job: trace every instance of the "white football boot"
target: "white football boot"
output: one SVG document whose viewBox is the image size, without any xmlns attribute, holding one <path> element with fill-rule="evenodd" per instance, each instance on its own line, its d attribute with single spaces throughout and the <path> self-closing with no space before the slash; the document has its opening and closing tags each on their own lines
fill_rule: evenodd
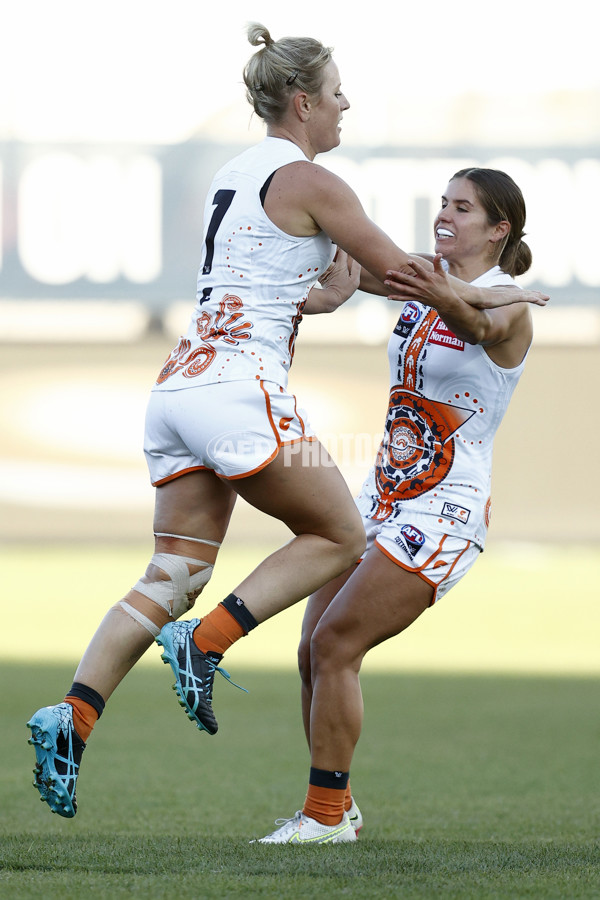
<svg viewBox="0 0 600 900">
<path fill-rule="evenodd" d="M 276 820 L 275 824 L 280 826 L 277 830 L 260 839 L 250 842 L 268 843 L 312 844 L 319 843 L 335 843 L 351 841 L 356 841 L 356 833 L 347 813 L 345 812 L 340 823 L 332 826 L 323 825 L 315 820 L 304 815 L 301 811 L 297 811 L 294 817 L 286 820 Z"/>
<path fill-rule="evenodd" d="M 363 825 L 363 817 L 353 797 L 351 797 L 352 802 L 351 806 L 347 812 L 351 824 L 357 836 Z"/>
</svg>

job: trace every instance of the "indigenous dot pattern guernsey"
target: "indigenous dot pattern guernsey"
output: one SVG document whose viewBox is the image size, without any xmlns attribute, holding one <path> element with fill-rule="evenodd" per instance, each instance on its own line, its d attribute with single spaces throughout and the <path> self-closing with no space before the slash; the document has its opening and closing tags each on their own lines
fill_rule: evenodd
<svg viewBox="0 0 600 900">
<path fill-rule="evenodd" d="M 524 367 L 525 359 L 516 368 L 504 369 L 493 362 L 482 346 L 468 344 L 456 337 L 432 308 L 413 301 L 405 303 L 388 345 L 391 383 L 384 435 L 375 464 L 364 483 L 358 501 L 363 512 L 370 503 L 368 516 L 376 521 L 406 516 L 414 528 L 442 532 L 472 541 L 483 550 L 489 520 L 493 440 Z M 515 283 L 512 278 L 495 267 L 474 281 L 475 285 L 488 287 Z"/>
<path fill-rule="evenodd" d="M 205 207 L 203 256 L 198 275 L 197 299 L 189 328 L 167 360 L 158 377 L 154 390 L 176 390 L 202 384 L 251 379 L 273 381 L 285 388 L 294 352 L 294 345 L 304 306 L 310 290 L 333 260 L 334 248 L 328 236 L 322 232 L 313 237 L 299 237 L 287 234 L 275 226 L 264 212 L 261 193 L 275 170 L 297 161 L 310 162 L 299 148 L 289 140 L 269 137 L 226 164 L 216 175 L 209 190 Z"/>
</svg>

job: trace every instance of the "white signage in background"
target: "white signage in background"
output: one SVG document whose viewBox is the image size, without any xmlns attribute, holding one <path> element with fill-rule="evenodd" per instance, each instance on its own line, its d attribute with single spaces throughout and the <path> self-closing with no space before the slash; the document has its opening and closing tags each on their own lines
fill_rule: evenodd
<svg viewBox="0 0 600 900">
<path fill-rule="evenodd" d="M 64 151 L 40 156 L 25 167 L 20 180 L 18 198 L 18 243 L 20 259 L 26 272 L 42 284 L 61 285 L 83 278 L 98 283 L 106 283 L 122 278 L 141 284 L 153 281 L 160 274 L 162 263 L 162 177 L 159 163 L 150 156 L 142 155 L 123 160 L 116 156 L 94 155 L 86 159 Z"/>
<path fill-rule="evenodd" d="M 433 249 L 433 217 L 439 208 L 441 195 L 449 179 L 457 171 L 473 164 L 505 170 L 521 188 L 527 205 L 526 241 L 532 250 L 534 266 L 519 282 L 525 286 L 535 280 L 551 287 L 563 287 L 575 280 L 586 286 L 600 286 L 600 256 L 595 247 L 595 230 L 592 222 L 600 196 L 600 159 L 583 158 L 573 163 L 553 158 L 541 159 L 532 163 L 516 157 L 494 157 L 483 162 L 468 158 L 370 158 L 360 163 L 344 156 L 337 156 L 326 164 L 355 188 L 368 214 L 404 249 L 427 252 Z M 415 210 L 424 201 L 429 210 L 426 222 L 419 222 Z"/>
<path fill-rule="evenodd" d="M 148 153 L 122 157 L 109 151 L 82 156 L 69 151 L 43 153 L 24 166 L 18 186 L 18 252 L 25 273 L 44 285 L 65 285 L 81 279 L 104 285 L 122 279 L 142 285 L 151 283 L 163 274 L 162 233 L 163 182 L 160 162 Z M 433 248 L 432 225 L 445 186 L 454 172 L 469 165 L 483 165 L 507 171 L 522 189 L 527 205 L 526 239 L 533 253 L 533 268 L 519 280 L 524 287 L 535 280 L 552 289 L 578 284 L 588 287 L 600 287 L 600 254 L 596 252 L 594 218 L 600 193 L 600 160 L 591 157 L 570 161 L 549 157 L 528 161 L 515 155 L 483 157 L 480 148 L 477 157 L 367 157 L 359 161 L 340 154 L 323 162 L 354 187 L 368 214 L 404 249 L 430 252 Z"/>
</svg>

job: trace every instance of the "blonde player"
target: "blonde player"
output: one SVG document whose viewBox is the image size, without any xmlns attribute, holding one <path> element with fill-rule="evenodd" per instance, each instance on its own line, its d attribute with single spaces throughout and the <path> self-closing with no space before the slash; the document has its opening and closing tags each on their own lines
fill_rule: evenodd
<svg viewBox="0 0 600 900">
<path fill-rule="evenodd" d="M 164 649 L 163 658 L 173 668 L 179 700 L 198 727 L 214 734 L 218 728 L 212 707 L 213 680 L 224 651 L 250 630 L 345 571 L 365 548 L 363 523 L 342 476 L 314 435 L 286 384 L 301 315 L 335 309 L 356 288 L 358 267 L 344 257 L 332 284 L 325 291 L 311 290 L 330 265 L 336 245 L 371 273 L 382 295 L 387 269 L 410 271 L 409 257 L 368 219 L 352 189 L 313 160 L 339 144 L 343 113 L 349 108 L 330 49 L 307 37 L 273 41 L 264 26 L 250 25 L 249 41 L 260 48 L 246 66 L 244 76 L 250 103 L 267 124 L 267 138 L 226 165 L 216 174 L 206 202 L 203 249 L 196 302 L 189 328 L 161 370 L 148 403 L 145 452 L 156 493 L 154 524 L 155 552 L 145 573 L 103 619 L 81 661 L 64 702 L 38 711 L 28 723 L 36 753 L 36 786 L 53 811 L 70 818 L 76 811 L 76 782 L 85 742 L 111 693 L 156 637 Z M 257 509 L 286 523 L 294 537 L 265 560 L 202 620 L 176 621 L 190 609 L 209 579 L 238 494 Z M 515 301 L 513 289 L 499 295 L 457 282 L 456 289 L 468 303 L 494 306 Z M 542 295 L 531 293 L 528 299 L 544 303 Z"/>
</svg>

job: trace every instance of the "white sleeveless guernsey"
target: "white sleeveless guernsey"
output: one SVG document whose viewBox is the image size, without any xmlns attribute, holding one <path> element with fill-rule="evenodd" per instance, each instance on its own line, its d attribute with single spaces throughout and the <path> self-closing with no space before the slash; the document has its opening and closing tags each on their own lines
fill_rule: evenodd
<svg viewBox="0 0 600 900">
<path fill-rule="evenodd" d="M 363 486 L 358 500 L 359 506 L 371 519 L 382 520 L 407 517 L 417 527 L 455 535 L 473 542 L 483 549 L 489 521 L 493 440 L 525 364 L 525 358 L 517 368 L 504 369 L 494 363 L 481 345 L 468 345 L 453 334 L 433 309 L 417 302 L 406 302 L 388 345 L 391 386 L 383 440 L 376 461 Z M 495 266 L 471 283 L 484 287 L 516 283 Z"/>
<path fill-rule="evenodd" d="M 333 260 L 334 246 L 324 231 L 312 237 L 297 237 L 281 232 L 265 214 L 261 199 L 261 190 L 271 175 L 279 168 L 295 161 L 309 161 L 299 147 L 285 139 L 267 137 L 259 144 L 244 152 L 221 168 L 211 183 L 205 207 L 203 257 L 198 276 L 197 298 L 189 328 L 167 360 L 152 390 L 176 390 L 209 383 L 252 379 L 273 381 L 285 388 L 293 355 L 295 338 L 309 291 Z"/>
</svg>

